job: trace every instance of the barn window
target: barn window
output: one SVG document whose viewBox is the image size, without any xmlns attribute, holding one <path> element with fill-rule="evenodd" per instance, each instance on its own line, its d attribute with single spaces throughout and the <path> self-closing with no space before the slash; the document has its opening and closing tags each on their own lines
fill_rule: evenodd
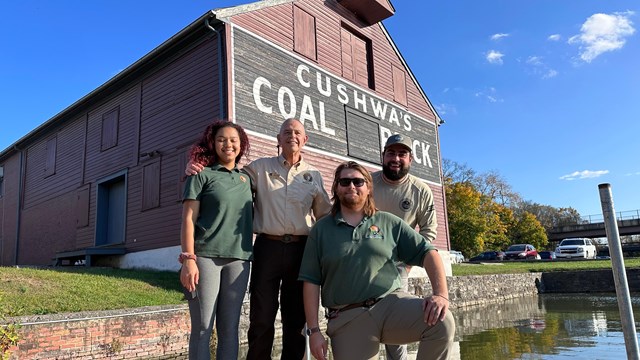
<svg viewBox="0 0 640 360">
<path fill-rule="evenodd" d="M 116 146 L 118 141 L 118 132 L 119 112 L 119 108 L 116 108 L 104 114 L 103 113 L 102 122 L 101 147 L 101 151 L 109 149 Z"/>
<path fill-rule="evenodd" d="M 315 17 L 294 5 L 294 50 L 308 58 L 315 60 L 317 59 L 316 32 L 316 21 Z"/>
<path fill-rule="evenodd" d="M 380 132 L 380 128 L 376 119 L 365 113 L 349 107 L 345 107 L 346 131 L 348 156 L 376 164 L 381 164 Z"/>
<path fill-rule="evenodd" d="M 397 67 L 392 65 L 392 76 L 394 96 L 394 100 L 400 104 L 407 106 L 406 76 L 406 72 Z"/>
<path fill-rule="evenodd" d="M 4 170 L 4 166 L 0 166 L 0 198 L 4 197 L 3 196 L 3 190 Z"/>
<path fill-rule="evenodd" d="M 148 209 L 155 208 L 160 206 L 160 161 L 158 160 L 154 162 L 144 166 L 143 171 L 142 207 L 143 211 Z"/>
<path fill-rule="evenodd" d="M 56 156 L 57 138 L 53 137 L 47 141 L 46 146 L 45 172 L 45 176 L 49 176 L 55 174 L 56 168 Z"/>
<path fill-rule="evenodd" d="M 341 49 L 342 71 L 342 76 L 347 79 L 352 81 L 362 86 L 374 89 L 371 47 L 371 41 L 361 35 L 357 34 L 349 29 L 343 27 L 341 30 Z"/>
<path fill-rule="evenodd" d="M 177 201 L 181 202 L 183 197 L 184 187 L 185 174 L 184 172 L 188 162 L 188 156 L 191 146 L 182 148 L 178 153 L 177 160 L 177 172 L 176 176 L 177 184 Z"/>
<path fill-rule="evenodd" d="M 87 185 L 87 187 L 77 190 L 76 197 L 76 222 L 77 228 L 85 227 L 89 225 L 90 198 L 90 189 Z"/>
</svg>

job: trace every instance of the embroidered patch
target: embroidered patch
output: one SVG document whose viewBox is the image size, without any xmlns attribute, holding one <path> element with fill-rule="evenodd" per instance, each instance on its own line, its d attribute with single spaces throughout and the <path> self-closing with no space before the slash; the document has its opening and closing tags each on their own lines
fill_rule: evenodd
<svg viewBox="0 0 640 360">
<path fill-rule="evenodd" d="M 411 199 L 409 198 L 405 198 L 400 201 L 399 206 L 402 211 L 406 212 L 410 211 L 413 207 L 413 203 Z"/>
<path fill-rule="evenodd" d="M 244 177 L 246 176 L 240 175 L 240 177 L 239 177 L 242 182 L 246 182 L 248 180 Z"/>
<path fill-rule="evenodd" d="M 309 172 L 305 172 L 303 175 L 303 178 L 305 182 L 310 182 L 308 183 L 312 182 L 313 178 L 311 174 Z"/>
<path fill-rule="evenodd" d="M 384 237 L 383 236 L 380 231 L 379 227 L 375 225 L 371 225 L 369 228 L 369 233 L 366 237 L 366 238 L 371 239 L 381 239 Z"/>
</svg>

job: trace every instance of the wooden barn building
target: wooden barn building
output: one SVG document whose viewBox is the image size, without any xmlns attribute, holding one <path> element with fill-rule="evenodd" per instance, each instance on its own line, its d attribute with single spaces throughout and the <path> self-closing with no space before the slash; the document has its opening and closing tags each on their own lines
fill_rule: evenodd
<svg viewBox="0 0 640 360">
<path fill-rule="evenodd" d="M 388 0 L 269 0 L 209 11 L 123 71 L 11 145 L 0 153 L 0 265 L 33 265 L 68 264 L 83 259 L 93 265 L 177 269 L 183 173 L 187 150 L 214 119 L 231 119 L 246 128 L 252 145 L 251 159 L 277 155 L 276 135 L 284 118 L 297 117 L 303 122 L 310 139 L 303 153 L 305 160 L 323 172 L 328 192 L 336 165 L 351 158 L 374 170 L 380 170 L 382 144 L 393 133 L 409 135 L 415 143 L 412 173 L 427 182 L 434 194 L 439 227 L 436 243 L 447 264 L 449 245 L 438 130 L 441 120 L 381 22 L 396 11 Z"/>
</svg>

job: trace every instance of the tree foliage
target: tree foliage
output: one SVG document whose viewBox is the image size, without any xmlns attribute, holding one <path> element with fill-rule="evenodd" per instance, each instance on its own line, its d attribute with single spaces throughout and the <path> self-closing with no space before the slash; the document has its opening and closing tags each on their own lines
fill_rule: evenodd
<svg viewBox="0 0 640 360">
<path fill-rule="evenodd" d="M 462 251 L 467 256 L 472 256 L 484 250 L 504 249 L 513 243 L 530 243 L 540 250 L 548 245 L 548 234 L 552 228 L 564 223 L 579 222 L 581 216 L 574 208 L 556 208 L 527 201 L 523 201 L 521 196 L 513 190 L 510 184 L 496 171 L 479 174 L 468 166 L 448 159 L 443 159 L 443 176 L 446 192 L 449 227 L 452 248 Z"/>
<path fill-rule="evenodd" d="M 447 207 L 448 212 L 449 228 L 452 248 L 457 249 L 467 256 L 481 251 L 484 247 L 484 234 L 488 228 L 480 208 L 481 196 L 470 184 L 460 183 L 454 183 L 446 187 Z"/>
</svg>

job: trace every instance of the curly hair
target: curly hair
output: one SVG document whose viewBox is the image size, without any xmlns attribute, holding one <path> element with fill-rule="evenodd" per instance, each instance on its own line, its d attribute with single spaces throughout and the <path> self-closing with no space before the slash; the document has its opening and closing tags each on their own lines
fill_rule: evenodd
<svg viewBox="0 0 640 360">
<path fill-rule="evenodd" d="M 372 216 L 377 211 L 373 196 L 374 187 L 373 189 L 373 180 L 371 174 L 366 168 L 354 161 L 347 161 L 339 165 L 336 169 L 334 174 L 334 178 L 332 186 L 332 197 L 333 203 L 331 213 L 334 217 L 337 214 L 341 207 L 341 203 L 337 194 L 338 180 L 339 182 L 342 170 L 347 169 L 352 169 L 360 172 L 363 176 L 370 191 L 365 203 L 364 206 L 365 215 Z"/>
<path fill-rule="evenodd" d="M 243 155 L 249 156 L 250 147 L 248 137 L 242 127 L 230 121 L 226 121 L 218 120 L 207 126 L 200 139 L 197 143 L 192 146 L 189 155 L 189 160 L 195 163 L 198 163 L 204 166 L 209 166 L 215 163 L 218 159 L 218 158 L 215 148 L 215 137 L 218 131 L 223 128 L 228 127 L 236 129 L 239 135 L 240 141 L 240 150 L 238 155 L 235 159 L 236 165 L 240 161 Z"/>
</svg>

